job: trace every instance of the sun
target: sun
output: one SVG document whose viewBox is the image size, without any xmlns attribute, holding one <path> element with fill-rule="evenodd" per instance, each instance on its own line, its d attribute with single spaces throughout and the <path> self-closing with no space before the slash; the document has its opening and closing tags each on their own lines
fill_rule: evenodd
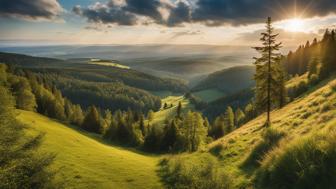
<svg viewBox="0 0 336 189">
<path fill-rule="evenodd" d="M 288 31 L 295 32 L 301 32 L 305 30 L 305 27 L 304 20 L 298 18 L 294 18 L 292 19 L 286 20 L 284 24 L 284 29 Z"/>
</svg>

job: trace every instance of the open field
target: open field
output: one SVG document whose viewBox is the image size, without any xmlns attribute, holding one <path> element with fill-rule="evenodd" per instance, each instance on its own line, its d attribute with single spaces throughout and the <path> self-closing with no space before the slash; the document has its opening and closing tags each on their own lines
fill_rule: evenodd
<svg viewBox="0 0 336 189">
<path fill-rule="evenodd" d="M 117 63 L 113 61 L 109 61 L 105 60 L 107 61 L 96 59 L 93 59 L 87 63 L 90 64 L 105 66 L 109 66 L 123 69 L 130 69 L 130 67 L 128 66 L 122 65 Z"/>
<path fill-rule="evenodd" d="M 127 188 L 161 188 L 160 180 L 156 173 L 159 156 L 153 156 L 139 153 L 135 151 L 112 146 L 108 144 L 104 144 L 97 136 L 88 134 L 88 133 L 71 128 L 36 113 L 24 111 L 19 111 L 18 119 L 28 126 L 28 133 L 35 133 L 40 132 L 45 133 L 44 139 L 40 148 L 42 152 L 52 153 L 56 154 L 56 158 L 51 167 L 56 173 L 56 181 L 63 181 L 66 188 L 116 188 L 120 189 Z"/>
<path fill-rule="evenodd" d="M 181 102 L 182 106 L 182 110 L 183 112 L 187 112 L 189 110 L 193 110 L 194 108 L 192 104 L 190 104 L 189 100 L 184 98 L 183 96 L 167 96 L 166 98 L 162 99 L 162 106 L 160 110 L 154 113 L 154 118 L 151 122 L 150 124 L 155 125 L 163 125 L 167 117 L 168 118 L 172 118 L 176 115 L 177 109 L 179 102 Z M 168 108 L 164 109 L 163 107 L 165 103 L 168 105 Z"/>
</svg>

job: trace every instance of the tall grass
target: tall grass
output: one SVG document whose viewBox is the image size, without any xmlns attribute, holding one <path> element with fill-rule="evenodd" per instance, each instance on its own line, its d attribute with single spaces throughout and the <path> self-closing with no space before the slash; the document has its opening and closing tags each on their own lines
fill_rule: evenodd
<svg viewBox="0 0 336 189">
<path fill-rule="evenodd" d="M 336 184 L 336 128 L 331 131 L 320 134 L 303 139 L 301 139 L 296 142 L 278 148 L 269 153 L 263 162 L 256 176 L 257 186 L 263 188 L 270 188 L 275 189 L 292 188 L 299 189 L 316 188 L 327 189 L 335 188 Z"/>
<path fill-rule="evenodd" d="M 242 167 L 254 167 L 259 166 L 260 161 L 263 159 L 264 155 L 278 145 L 279 141 L 285 136 L 285 133 L 271 127 L 271 128 L 266 129 L 262 135 L 262 141 L 256 145 L 245 160 L 242 165 Z"/>
<path fill-rule="evenodd" d="M 176 158 L 171 160 L 163 159 L 160 164 L 161 168 L 160 171 L 160 175 L 167 189 L 228 189 L 232 188 L 232 182 L 230 177 L 222 172 L 218 170 L 219 165 L 217 163 L 213 158 L 207 158 L 202 160 L 201 162 L 193 163 L 180 158 Z"/>
</svg>

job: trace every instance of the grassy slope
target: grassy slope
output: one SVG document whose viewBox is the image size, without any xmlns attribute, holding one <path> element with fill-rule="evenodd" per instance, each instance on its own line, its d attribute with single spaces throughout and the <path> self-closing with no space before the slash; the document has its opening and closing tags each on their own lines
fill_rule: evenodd
<svg viewBox="0 0 336 189">
<path fill-rule="evenodd" d="M 160 181 L 156 173 L 157 165 L 159 157 L 144 155 L 120 148 L 101 143 L 95 136 L 90 136 L 84 132 L 79 132 L 60 123 L 54 121 L 48 118 L 32 112 L 20 111 L 18 119 L 29 126 L 29 133 L 42 132 L 46 134 L 41 147 L 42 152 L 49 152 L 57 154 L 56 159 L 52 166 L 53 169 L 57 171 L 56 179 L 65 180 L 65 184 L 66 188 L 145 188 L 161 188 Z"/>
<path fill-rule="evenodd" d="M 287 134 L 287 142 L 294 142 L 305 136 L 308 136 L 317 132 L 325 128 L 336 124 L 336 80 L 334 80 L 334 88 L 333 90 L 330 83 L 325 82 L 316 87 L 282 109 L 273 111 L 272 114 L 272 127 L 279 129 Z M 231 175 L 237 188 L 243 187 L 244 188 L 249 186 L 255 175 L 254 169 L 245 169 L 241 166 L 243 161 L 247 158 L 254 146 L 258 144 L 261 140 L 261 135 L 264 129 L 262 126 L 265 121 L 265 116 L 263 115 L 246 124 L 228 135 L 212 143 L 207 147 L 209 149 L 220 144 L 224 148 L 216 156 L 220 164 L 220 170 L 227 172 Z M 203 150 L 203 151 L 190 155 L 183 155 L 182 158 L 189 159 L 191 164 L 194 164 L 195 156 L 201 158 L 205 156 L 209 156 L 209 150 Z"/>
<path fill-rule="evenodd" d="M 193 110 L 194 108 L 192 104 L 190 104 L 189 100 L 184 98 L 183 96 L 167 96 L 166 98 L 162 99 L 162 106 L 160 110 L 154 113 L 154 118 L 151 123 L 153 125 L 163 125 L 166 119 L 168 118 L 168 119 L 172 118 L 176 115 L 177 109 L 179 102 L 181 102 L 182 106 L 182 110 L 183 112 L 187 112 L 189 110 Z M 164 110 L 163 106 L 166 102 L 168 106 L 168 108 Z M 170 107 L 172 103 L 173 107 Z"/>
</svg>

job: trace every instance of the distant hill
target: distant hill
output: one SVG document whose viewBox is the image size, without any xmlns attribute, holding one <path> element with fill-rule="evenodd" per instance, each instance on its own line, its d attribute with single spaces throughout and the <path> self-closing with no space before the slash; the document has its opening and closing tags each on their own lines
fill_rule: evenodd
<svg viewBox="0 0 336 189">
<path fill-rule="evenodd" d="M 236 66 L 238 67 L 234 67 L 222 70 L 211 74 L 206 78 L 198 83 L 192 90 L 194 92 L 211 89 L 216 89 L 223 92 L 227 94 L 231 94 L 242 90 L 245 89 L 253 87 L 255 84 L 253 78 L 253 76 L 255 72 L 255 67 L 253 66 Z"/>
<path fill-rule="evenodd" d="M 0 52 L 0 63 L 9 63 L 17 66 L 28 67 L 40 67 L 45 66 L 47 65 L 52 66 L 56 64 L 62 64 L 67 63 L 63 60 L 51 58 L 37 57 L 36 57 L 25 55 L 12 53 L 8 53 Z"/>
<path fill-rule="evenodd" d="M 126 69 L 110 66 L 91 64 L 85 61 L 77 62 L 80 60 L 70 60 L 70 61 L 48 58 L 35 57 L 24 55 L 8 53 L 0 53 L 0 63 L 4 63 L 15 66 L 28 69 L 33 72 L 38 73 L 41 78 L 48 82 L 52 82 L 59 87 L 66 97 L 85 107 L 92 104 L 105 109 L 115 110 L 119 109 L 124 110 L 131 108 L 146 112 L 150 109 L 157 110 L 160 108 L 160 98 L 148 92 L 151 91 L 167 91 L 183 93 L 187 90 L 187 86 L 182 82 L 178 80 L 161 78 L 144 73 L 131 69 Z"/>
</svg>

